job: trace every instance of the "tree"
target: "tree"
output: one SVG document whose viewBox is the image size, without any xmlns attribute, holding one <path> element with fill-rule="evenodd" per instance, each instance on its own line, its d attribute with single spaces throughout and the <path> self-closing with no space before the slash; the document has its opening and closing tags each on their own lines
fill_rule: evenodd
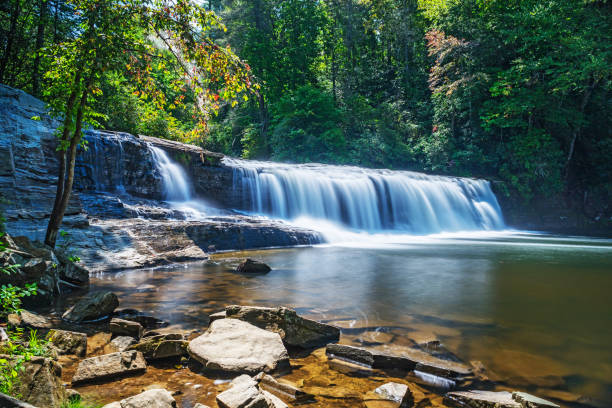
<svg viewBox="0 0 612 408">
<path fill-rule="evenodd" d="M 223 26 L 214 13 L 188 0 L 162 0 L 151 2 L 131 0 L 70 0 L 80 23 L 80 34 L 74 39 L 51 48 L 49 54 L 50 68 L 45 76 L 49 84 L 45 93 L 53 114 L 64 121 L 58 131 L 59 171 L 56 196 L 45 238 L 46 245 L 54 247 L 60 226 L 71 195 L 77 149 L 82 143 L 82 129 L 85 123 L 95 124 L 101 115 L 90 108 L 100 94 L 99 81 L 108 72 L 127 72 L 139 86 L 139 93 L 161 107 L 166 103 L 166 95 L 158 89 L 152 74 L 154 64 L 164 72 L 174 71 L 179 73 L 172 85 L 177 90 L 191 89 L 195 96 L 199 126 L 192 132 L 194 137 L 204 135 L 209 117 L 219 109 L 219 99 L 235 101 L 241 95 L 247 99 L 245 92 L 253 88 L 248 67 L 227 48 L 220 47 L 207 35 L 212 29 L 223 30 Z M 180 94 L 172 104 L 181 104 L 183 99 Z M 150 41 L 152 35 L 158 43 Z"/>
</svg>

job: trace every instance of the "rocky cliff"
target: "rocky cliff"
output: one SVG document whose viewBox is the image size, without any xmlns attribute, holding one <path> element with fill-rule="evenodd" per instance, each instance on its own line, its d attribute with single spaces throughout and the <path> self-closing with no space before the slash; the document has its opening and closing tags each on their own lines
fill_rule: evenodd
<svg viewBox="0 0 612 408">
<path fill-rule="evenodd" d="M 130 268 L 180 260 L 205 259 L 207 249 L 212 246 L 219 250 L 240 249 L 318 243 L 321 238 L 317 233 L 275 222 L 240 215 L 221 209 L 214 211 L 216 216 L 189 222 L 185 215 L 162 201 L 163 191 L 162 179 L 147 145 L 154 145 L 165 150 L 171 158 L 180 163 L 191 177 L 196 195 L 223 208 L 241 208 L 241 192 L 233 187 L 233 171 L 221 163 L 222 155 L 205 151 L 193 146 L 149 137 L 89 129 L 85 131 L 86 147 L 80 152 L 75 173 L 75 187 L 62 228 L 67 232 L 59 245 L 68 245 L 94 271 Z M 0 85 L 0 192 L 7 231 L 14 236 L 25 236 L 32 240 L 42 240 L 55 194 L 58 162 L 55 131 L 59 123 L 46 115 L 44 103 L 21 91 Z"/>
</svg>

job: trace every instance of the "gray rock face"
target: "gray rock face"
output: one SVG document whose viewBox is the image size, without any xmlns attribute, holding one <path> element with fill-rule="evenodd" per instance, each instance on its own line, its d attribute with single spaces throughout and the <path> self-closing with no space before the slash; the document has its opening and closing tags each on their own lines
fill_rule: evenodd
<svg viewBox="0 0 612 408">
<path fill-rule="evenodd" d="M 117 296 L 111 292 L 95 292 L 80 300 L 63 314 L 62 318 L 74 322 L 80 322 L 94 320 L 110 315 L 116 309 L 119 304 Z"/>
<path fill-rule="evenodd" d="M 237 266 L 236 271 L 240 273 L 247 273 L 262 274 L 267 273 L 271 271 L 271 267 L 262 262 L 248 258 L 243 261 Z"/>
<path fill-rule="evenodd" d="M 48 358 L 38 357 L 32 357 L 30 361 L 24 363 L 24 370 L 19 376 L 20 381 L 17 388 L 17 392 L 21 395 L 22 400 L 33 405 L 41 407 L 59 408 L 66 398 L 66 392 L 61 380 L 61 373 L 62 369 L 60 365 L 54 361 Z"/>
<path fill-rule="evenodd" d="M 77 384 L 94 381 L 111 380 L 116 378 L 143 373 L 146 369 L 146 363 L 141 353 L 136 351 L 126 351 L 113 353 L 85 359 L 80 362 L 75 374 L 72 379 L 72 384 Z"/>
<path fill-rule="evenodd" d="M 146 337 L 140 343 L 130 346 L 129 349 L 141 352 L 146 360 L 154 360 L 168 358 L 176 358 L 188 355 L 187 354 L 187 350 L 188 342 L 184 340 L 182 334 L 178 333 L 172 333 Z"/>
<path fill-rule="evenodd" d="M 83 333 L 54 329 L 53 329 L 48 332 L 47 338 L 56 348 L 59 354 L 73 354 L 79 356 L 85 356 L 87 348 L 87 335 Z"/>
<path fill-rule="evenodd" d="M 177 408 L 176 402 L 169 391 L 162 389 L 151 389 L 120 401 L 105 405 L 103 408 Z"/>
<path fill-rule="evenodd" d="M 226 308 L 226 317 L 238 319 L 248 322 L 260 328 L 270 331 L 278 333 L 281 337 L 286 345 L 305 348 L 315 347 L 338 341 L 340 334 L 340 330 L 336 327 L 300 317 L 294 310 L 283 307 L 273 308 L 231 305 Z"/>
<path fill-rule="evenodd" d="M 116 318 L 112 318 L 109 325 L 110 331 L 113 335 L 120 336 L 128 336 L 133 337 L 138 340 L 142 337 L 144 330 L 143 326 L 139 323 L 127 320 Z"/>
<path fill-rule="evenodd" d="M 206 333 L 189 342 L 188 351 L 191 357 L 198 361 L 208 369 L 229 372 L 254 374 L 262 371 L 269 372 L 289 365 L 289 358 L 286 350 L 279 335 L 262 329 L 237 319 L 221 319 L 213 322 Z"/>
</svg>

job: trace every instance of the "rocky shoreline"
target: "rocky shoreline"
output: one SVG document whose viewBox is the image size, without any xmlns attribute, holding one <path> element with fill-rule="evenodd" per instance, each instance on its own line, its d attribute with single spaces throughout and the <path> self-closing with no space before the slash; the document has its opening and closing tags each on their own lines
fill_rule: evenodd
<svg viewBox="0 0 612 408">
<path fill-rule="evenodd" d="M 37 331 L 48 337 L 52 357 L 38 357 L 27 363 L 21 386 L 24 401 L 32 406 L 58 408 L 68 398 L 83 398 L 85 402 L 104 403 L 104 408 L 155 407 L 283 408 L 293 406 L 322 407 L 409 408 L 413 407 L 552 408 L 560 405 L 518 390 L 499 390 L 487 378 L 483 367 L 463 362 L 437 342 L 417 344 L 390 352 L 374 346 L 355 346 L 343 344 L 340 328 L 301 317 L 292 309 L 231 305 L 211 316 L 209 327 L 192 330 L 178 330 L 168 327 L 168 323 L 134 310 L 117 309 L 121 301 L 112 292 L 93 292 L 84 297 L 58 317 L 47 317 L 26 311 L 9 317 L 9 325 Z M 2 395 L 0 401 L 7 407 L 27 407 Z"/>
</svg>

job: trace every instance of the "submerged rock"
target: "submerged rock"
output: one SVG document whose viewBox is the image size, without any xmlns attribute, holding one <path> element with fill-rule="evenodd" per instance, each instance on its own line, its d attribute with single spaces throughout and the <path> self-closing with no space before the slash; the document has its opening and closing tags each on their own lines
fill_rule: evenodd
<svg viewBox="0 0 612 408">
<path fill-rule="evenodd" d="M 237 266 L 236 271 L 242 273 L 258 273 L 262 274 L 267 273 L 271 271 L 271 267 L 262 262 L 248 258 L 243 261 Z"/>
<path fill-rule="evenodd" d="M 134 338 L 138 340 L 142 337 L 144 330 L 143 326 L 140 323 L 128 320 L 125 320 L 117 318 L 112 318 L 109 325 L 110 332 L 114 335 L 121 336 L 129 336 Z"/>
<path fill-rule="evenodd" d="M 73 354 L 79 356 L 85 356 L 87 349 L 87 335 L 83 333 L 54 329 L 53 329 L 48 332 L 47 338 L 56 348 L 60 354 Z"/>
<path fill-rule="evenodd" d="M 75 322 L 79 322 L 95 320 L 112 314 L 119 304 L 118 298 L 114 293 L 106 291 L 101 292 L 95 292 L 80 300 L 63 314 L 62 318 L 69 321 Z"/>
<path fill-rule="evenodd" d="M 132 345 L 136 344 L 136 340 L 132 337 L 128 336 L 120 336 L 113 339 L 110 343 L 111 347 L 112 347 L 117 351 L 119 352 L 127 350 Z"/>
<path fill-rule="evenodd" d="M 188 351 L 191 357 L 198 361 L 208 369 L 239 373 L 255 374 L 262 371 L 269 372 L 289 365 L 289 356 L 279 335 L 259 328 L 246 322 L 236 319 L 221 319 L 213 322 L 204 334 L 189 342 Z"/>
<path fill-rule="evenodd" d="M 239 319 L 247 322 L 265 330 L 271 331 L 279 334 L 286 345 L 304 348 L 310 348 L 324 345 L 331 342 L 335 342 L 339 340 L 340 330 L 336 327 L 300 317 L 294 310 L 283 307 L 274 308 L 233 305 L 226 307 L 225 314 L 227 318 Z"/>
<path fill-rule="evenodd" d="M 139 323 L 141 325 L 146 329 L 154 329 L 168 326 L 168 323 L 163 320 L 157 318 L 153 316 L 148 315 L 144 313 L 134 309 L 122 309 L 115 311 L 114 316 L 121 319 Z"/>
<path fill-rule="evenodd" d="M 88 358 L 80 362 L 72 379 L 72 384 L 78 384 L 86 382 L 107 380 L 141 373 L 146 370 L 146 363 L 141 352 L 134 351 L 127 351 L 123 352 L 119 352 Z"/>
<path fill-rule="evenodd" d="M 162 389 L 151 389 L 127 398 L 120 401 L 105 405 L 101 408 L 177 408 L 176 402 L 169 391 Z"/>
<path fill-rule="evenodd" d="M 266 391 L 292 403 L 301 404 L 308 402 L 314 401 L 314 396 L 303 391 L 295 386 L 277 381 L 274 377 L 264 373 L 261 373 L 254 377 L 254 378 L 258 383 L 260 390 Z"/>
<path fill-rule="evenodd" d="M 260 391 L 257 387 L 257 382 L 247 375 L 241 375 L 232 381 L 229 389 L 217 395 L 216 400 L 220 408 L 269 408 L 270 406 L 264 395 Z"/>
</svg>

